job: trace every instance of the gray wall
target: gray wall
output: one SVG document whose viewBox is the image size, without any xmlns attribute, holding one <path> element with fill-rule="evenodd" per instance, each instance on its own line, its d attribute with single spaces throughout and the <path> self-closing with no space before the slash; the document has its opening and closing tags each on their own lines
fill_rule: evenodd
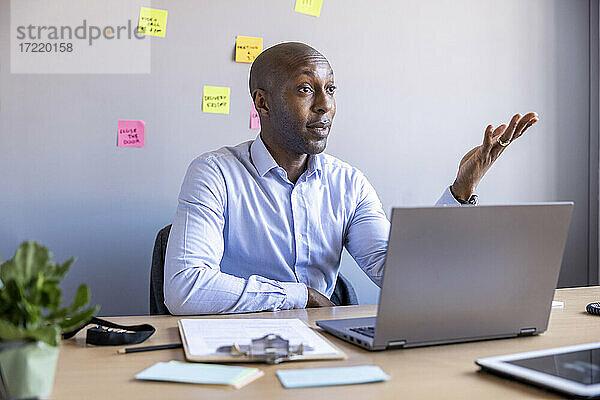
<svg viewBox="0 0 600 400">
<path fill-rule="evenodd" d="M 483 203 L 573 200 L 577 203 L 560 283 L 566 286 L 588 284 L 588 244 L 589 32 L 587 0 L 356 1 L 352 0 L 325 0 L 320 19 L 293 13 L 293 1 L 152 1 L 152 6 L 170 11 L 166 39 L 151 39 L 151 74 L 11 74 L 9 61 L 10 31 L 9 0 L 0 0 L 0 259 L 8 259 L 22 240 L 37 239 L 52 249 L 58 261 L 75 255 L 78 259 L 63 286 L 70 298 L 79 282 L 90 284 L 93 301 L 102 305 L 101 315 L 146 313 L 148 309 L 148 275 L 155 232 L 171 222 L 181 181 L 189 162 L 200 153 L 253 138 L 257 133 L 249 129 L 248 65 L 232 62 L 235 35 L 262 36 L 266 47 L 284 41 L 302 41 L 314 46 L 330 59 L 336 75 L 338 110 L 327 151 L 362 169 L 377 190 L 387 212 L 392 206 L 432 204 L 454 179 L 460 156 L 481 141 L 486 124 L 506 123 L 514 112 L 538 111 L 541 121 L 504 154 L 477 189 Z M 145 149 L 116 148 L 117 119 L 142 119 L 148 128 Z M 229 116 L 201 113 L 202 85 L 231 86 L 232 100 Z M 355 282 L 362 303 L 376 303 L 379 293 L 345 253 L 341 270 Z"/>
</svg>

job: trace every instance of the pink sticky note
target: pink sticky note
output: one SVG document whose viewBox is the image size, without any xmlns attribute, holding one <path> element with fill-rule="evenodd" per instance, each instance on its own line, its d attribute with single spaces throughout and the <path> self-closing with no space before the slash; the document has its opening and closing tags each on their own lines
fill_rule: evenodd
<svg viewBox="0 0 600 400">
<path fill-rule="evenodd" d="M 118 120 L 118 141 L 117 145 L 120 147 L 144 147 L 145 143 L 145 125 L 144 121 L 138 120 Z"/>
<path fill-rule="evenodd" d="M 254 103 L 251 103 L 250 123 L 250 128 L 253 129 L 260 129 L 260 121 L 258 113 L 256 109 L 255 108 Z"/>
</svg>

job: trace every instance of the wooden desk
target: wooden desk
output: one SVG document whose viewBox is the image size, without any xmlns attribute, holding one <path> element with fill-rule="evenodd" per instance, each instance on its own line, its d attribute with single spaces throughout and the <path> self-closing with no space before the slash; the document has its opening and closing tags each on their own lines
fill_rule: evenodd
<svg viewBox="0 0 600 400">
<path fill-rule="evenodd" d="M 135 381 L 135 374 L 159 361 L 184 360 L 182 349 L 166 350 L 124 355 L 117 355 L 115 347 L 85 347 L 83 332 L 75 338 L 61 343 L 55 386 L 51 398 L 63 400 L 74 399 L 225 399 L 355 399 L 361 396 L 366 399 L 406 399 L 423 398 L 498 399 L 557 398 L 554 394 L 519 383 L 478 372 L 474 360 L 481 357 L 591 342 L 600 340 L 600 317 L 585 314 L 585 306 L 590 302 L 600 300 L 600 287 L 557 290 L 555 300 L 565 301 L 565 308 L 552 310 L 548 332 L 538 336 L 379 352 L 366 351 L 331 336 L 326 336 L 348 355 L 348 360 L 285 363 L 275 366 L 256 364 L 266 375 L 240 390 L 189 384 Z M 388 382 L 349 386 L 299 389 L 284 389 L 275 374 L 278 369 L 347 366 L 352 365 L 378 365 L 392 378 Z M 376 314 L 376 305 L 230 315 L 226 318 L 300 318 L 315 328 L 314 321 L 320 319 L 371 316 Z M 177 316 L 142 316 L 138 317 L 117 317 L 109 319 L 122 324 L 152 323 L 158 330 L 144 345 L 175 343 L 181 341 L 176 327 Z"/>
</svg>

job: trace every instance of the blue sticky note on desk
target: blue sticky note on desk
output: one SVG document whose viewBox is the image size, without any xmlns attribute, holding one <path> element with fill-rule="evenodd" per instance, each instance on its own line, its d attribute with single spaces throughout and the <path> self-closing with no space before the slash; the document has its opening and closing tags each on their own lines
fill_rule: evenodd
<svg viewBox="0 0 600 400">
<path fill-rule="evenodd" d="M 377 366 L 354 366 L 350 367 L 324 368 L 278 370 L 276 374 L 285 388 L 296 388 L 325 386 L 344 385 L 386 381 L 390 378 Z"/>
<path fill-rule="evenodd" d="M 150 380 L 167 381 L 189 383 L 212 384 L 231 385 L 235 383 L 237 378 L 249 369 L 244 367 L 229 366 L 213 364 L 187 363 L 183 362 L 172 361 L 170 362 L 160 362 L 141 372 L 136 375 L 136 379 L 143 380 Z"/>
</svg>

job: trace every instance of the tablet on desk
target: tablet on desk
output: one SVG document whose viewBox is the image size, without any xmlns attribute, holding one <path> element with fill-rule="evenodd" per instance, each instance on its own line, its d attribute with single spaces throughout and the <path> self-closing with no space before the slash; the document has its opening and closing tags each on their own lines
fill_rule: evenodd
<svg viewBox="0 0 600 400">
<path fill-rule="evenodd" d="M 499 356 L 477 359 L 476 363 L 485 371 L 509 377 L 568 394 L 569 395 L 584 398 L 593 398 L 600 397 L 600 342 L 593 343 Z"/>
</svg>

